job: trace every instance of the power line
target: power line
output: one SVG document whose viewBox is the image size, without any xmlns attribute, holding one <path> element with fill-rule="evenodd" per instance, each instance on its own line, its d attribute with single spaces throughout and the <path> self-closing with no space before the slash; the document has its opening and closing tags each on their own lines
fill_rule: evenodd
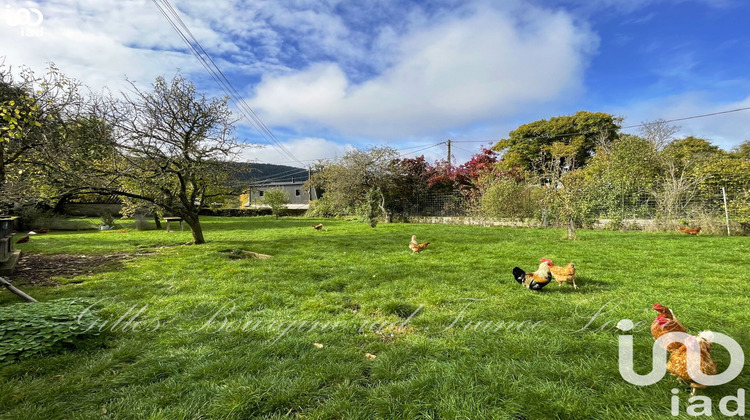
<svg viewBox="0 0 750 420">
<path fill-rule="evenodd" d="M 195 37 L 168 0 L 162 0 L 163 5 L 159 4 L 158 0 L 152 0 L 153 2 L 172 27 L 184 41 L 190 50 L 217 83 L 225 92 L 260 135 L 268 141 L 283 155 L 295 162 L 302 164 L 275 136 L 243 99 L 241 95 L 228 79 Z"/>
<path fill-rule="evenodd" d="M 410 147 L 398 149 L 393 149 L 396 151 L 404 151 L 412 149 L 420 148 L 428 146 L 434 146 L 446 143 L 444 142 L 440 142 L 442 143 L 438 143 L 426 144 L 418 145 Z"/>
<path fill-rule="evenodd" d="M 265 178 L 260 178 L 255 180 L 255 182 L 267 182 L 275 180 L 283 179 L 292 177 L 294 175 L 302 173 L 306 173 L 309 171 L 306 169 L 300 169 L 294 170 L 284 171 L 271 175 Z"/>
<path fill-rule="evenodd" d="M 474 154 L 478 152 L 471 151 L 467 149 L 460 147 L 454 145 L 453 148 L 469 153 Z"/>
<path fill-rule="evenodd" d="M 712 116 L 725 114 L 737 112 L 746 110 L 750 110 L 750 107 L 744 107 L 731 110 L 723 111 L 686 117 L 662 121 L 658 121 L 649 123 L 643 123 L 635 125 L 623 127 L 621 129 L 633 128 L 645 126 L 655 124 L 660 122 L 667 123 L 702 118 Z"/>
<path fill-rule="evenodd" d="M 447 143 L 445 142 L 439 142 L 441 143 L 434 144 L 424 148 L 413 151 L 408 152 L 400 154 L 399 154 L 398 158 L 411 154 L 416 153 L 433 148 Z"/>
<path fill-rule="evenodd" d="M 668 123 L 695 119 L 719 115 L 743 111 L 750 110 L 750 107 L 744 107 L 735 109 L 691 116 L 678 118 L 667 120 L 660 120 L 631 125 L 617 128 L 596 130 L 581 132 L 576 132 L 566 133 L 549 136 L 543 136 L 527 137 L 523 138 L 529 140 L 535 139 L 566 137 L 580 135 L 585 135 L 626 129 L 643 127 L 663 123 Z M 452 140 L 452 143 L 485 143 L 496 142 L 497 139 L 493 140 Z"/>
</svg>

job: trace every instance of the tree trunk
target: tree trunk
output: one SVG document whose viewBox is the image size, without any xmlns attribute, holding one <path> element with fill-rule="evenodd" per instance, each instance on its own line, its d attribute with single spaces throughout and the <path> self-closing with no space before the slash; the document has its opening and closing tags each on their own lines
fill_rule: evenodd
<svg viewBox="0 0 750 420">
<path fill-rule="evenodd" d="M 575 223 L 572 217 L 569 220 L 568 229 L 567 231 L 568 235 L 568 239 L 572 240 L 576 239 L 576 230 Z"/>
<path fill-rule="evenodd" d="M 157 230 L 160 230 L 161 228 L 160 218 L 156 212 L 154 212 L 154 219 L 155 225 Z"/>
<path fill-rule="evenodd" d="M 192 215 L 185 217 L 183 215 L 183 221 L 187 223 L 191 229 L 194 241 L 194 244 L 204 244 L 205 240 L 203 236 L 202 228 L 200 224 L 199 217 L 196 215 Z"/>
<path fill-rule="evenodd" d="M 65 208 L 70 197 L 70 196 L 66 194 L 61 197 L 55 205 L 52 211 L 55 214 L 64 214 Z"/>
</svg>

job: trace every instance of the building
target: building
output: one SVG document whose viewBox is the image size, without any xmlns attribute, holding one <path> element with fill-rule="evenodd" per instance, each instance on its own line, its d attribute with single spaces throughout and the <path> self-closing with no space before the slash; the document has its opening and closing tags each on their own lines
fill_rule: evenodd
<svg viewBox="0 0 750 420">
<path fill-rule="evenodd" d="M 249 192 L 249 201 L 245 203 L 245 207 L 260 206 L 260 201 L 266 192 L 273 189 L 282 189 L 288 194 L 290 203 L 286 206 L 290 209 L 301 210 L 308 210 L 310 201 L 318 199 L 318 192 L 313 188 L 307 190 L 304 186 L 306 180 L 299 181 L 294 180 L 285 182 L 268 182 L 253 184 Z"/>
</svg>

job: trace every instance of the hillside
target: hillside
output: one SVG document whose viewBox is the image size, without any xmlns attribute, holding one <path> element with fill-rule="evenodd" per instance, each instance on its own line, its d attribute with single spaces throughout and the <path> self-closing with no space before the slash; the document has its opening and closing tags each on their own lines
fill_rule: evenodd
<svg viewBox="0 0 750 420">
<path fill-rule="evenodd" d="M 299 168 L 285 165 L 281 165 L 258 163 L 236 162 L 232 163 L 235 182 L 246 183 L 281 182 L 304 181 L 308 180 L 308 172 L 306 168 Z"/>
</svg>

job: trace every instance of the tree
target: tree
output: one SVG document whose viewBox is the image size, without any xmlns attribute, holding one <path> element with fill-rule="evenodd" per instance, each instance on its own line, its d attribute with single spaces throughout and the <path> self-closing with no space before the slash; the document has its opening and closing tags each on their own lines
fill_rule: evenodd
<svg viewBox="0 0 750 420">
<path fill-rule="evenodd" d="M 625 218 L 625 208 L 634 208 L 643 200 L 650 200 L 650 192 L 656 183 L 662 168 L 657 155 L 657 151 L 649 141 L 639 136 L 622 134 L 619 138 L 610 144 L 598 146 L 595 155 L 585 169 L 587 179 L 599 189 L 596 198 L 596 205 L 600 211 L 616 220 Z"/>
<path fill-rule="evenodd" d="M 85 113 L 86 100 L 81 93 L 81 84 L 64 76 L 52 63 L 44 76 L 38 76 L 30 69 L 22 67 L 18 78 L 14 78 L 11 70 L 0 66 L 0 188 L 3 192 L 1 201 L 5 206 L 12 205 L 35 204 L 41 202 L 54 202 L 57 198 L 65 196 L 65 192 L 53 187 L 48 173 L 39 163 L 45 158 L 43 150 L 56 143 L 69 141 L 67 134 L 74 125 L 70 124 Z M 54 159 L 60 159 L 67 155 L 52 155 Z"/>
<path fill-rule="evenodd" d="M 429 190 L 428 185 L 429 173 L 431 166 L 425 159 L 423 155 L 415 158 L 405 158 L 400 160 L 396 159 L 392 161 L 390 171 L 393 175 L 393 181 L 386 193 L 386 204 L 394 214 L 406 214 L 419 206 L 426 198 Z"/>
<path fill-rule="evenodd" d="M 314 173 L 309 183 L 315 187 L 322 188 L 325 192 L 316 207 L 324 208 L 335 215 L 358 214 L 374 228 L 377 223 L 377 219 L 381 216 L 385 216 L 387 221 L 391 219 L 393 212 L 389 205 L 387 192 L 391 190 L 394 184 L 395 175 L 393 162 L 397 159 L 398 154 L 395 150 L 388 147 L 372 147 L 365 151 L 355 149 L 348 152 L 340 158 L 319 164 Z"/>
<path fill-rule="evenodd" d="M 722 152 L 718 146 L 711 144 L 708 140 L 691 136 L 680 139 L 676 139 L 671 141 L 662 149 L 661 154 L 663 158 L 673 161 L 677 165 L 688 165 L 697 161 L 710 158 L 711 156 Z"/>
<path fill-rule="evenodd" d="M 750 160 L 750 140 L 746 140 L 746 141 L 733 148 L 732 153 L 736 154 L 739 157 L 745 160 Z"/>
<path fill-rule="evenodd" d="M 284 215 L 287 209 L 286 205 L 290 203 L 290 198 L 288 193 L 282 189 L 271 189 L 264 192 L 264 196 L 261 200 L 261 203 L 270 207 L 273 215 L 277 218 L 282 215 Z"/>
<path fill-rule="evenodd" d="M 550 209 L 556 215 L 558 220 L 566 224 L 568 239 L 572 240 L 576 239 L 576 225 L 588 225 L 592 218 L 595 207 L 592 197 L 596 195 L 597 190 L 593 184 L 586 179 L 584 171 L 579 169 L 564 174 L 560 179 L 559 186 L 555 188 L 552 197 Z"/>
<path fill-rule="evenodd" d="M 659 119 L 654 121 L 641 123 L 640 131 L 641 135 L 649 141 L 657 151 L 661 150 L 663 148 L 672 140 L 674 135 L 681 130 L 679 126 L 669 124 L 668 122 L 662 119 Z"/>
<path fill-rule="evenodd" d="M 593 153 L 597 143 L 617 138 L 622 119 L 602 112 L 580 111 L 571 116 L 554 117 L 549 120 L 541 120 L 522 125 L 510 133 L 508 138 L 500 140 L 492 149 L 498 152 L 504 152 L 502 165 L 507 169 L 518 167 L 524 170 L 534 170 L 540 173 L 546 160 L 551 159 L 553 154 L 560 156 L 572 157 L 570 170 L 584 166 Z M 552 148 L 556 149 L 554 154 Z"/>
<path fill-rule="evenodd" d="M 53 151 L 59 156 L 70 156 L 64 160 L 51 160 L 48 165 L 67 187 L 78 193 L 114 194 L 153 205 L 168 215 L 181 217 L 191 228 L 195 244 L 205 243 L 198 213 L 203 205 L 231 192 L 223 185 L 227 175 L 227 162 L 240 147 L 233 135 L 233 123 L 226 99 L 209 99 L 197 93 L 193 84 L 178 75 L 169 82 L 161 77 L 157 78 L 150 92 L 144 91 L 132 84 L 132 95 L 123 94 L 121 99 L 105 98 L 92 102 L 90 108 L 91 116 L 88 120 L 76 122 L 76 127 L 84 130 L 77 137 L 94 139 L 93 149 L 88 152 L 80 148 L 81 143 L 73 143 L 76 147 L 69 155 L 61 154 L 62 150 Z M 61 143 L 60 148 L 69 147 L 67 143 Z"/>
</svg>

